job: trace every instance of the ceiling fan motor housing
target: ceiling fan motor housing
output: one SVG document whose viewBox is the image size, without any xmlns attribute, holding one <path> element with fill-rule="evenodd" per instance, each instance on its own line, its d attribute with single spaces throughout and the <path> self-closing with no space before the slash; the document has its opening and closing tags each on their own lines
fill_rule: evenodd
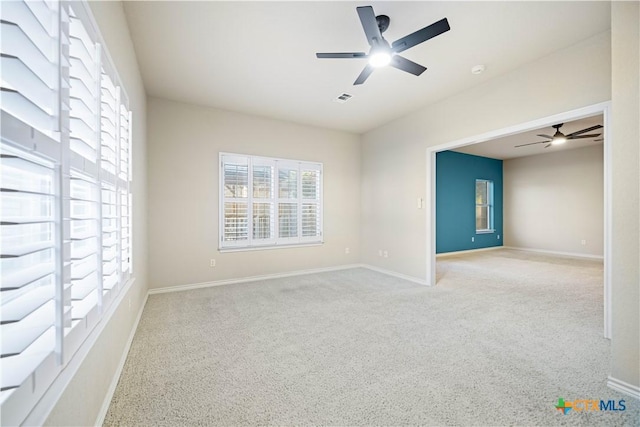
<svg viewBox="0 0 640 427">
<path fill-rule="evenodd" d="M 390 21 L 390 20 L 389 16 L 385 15 L 379 15 L 377 16 L 376 17 L 376 21 L 381 34 L 382 33 L 384 32 L 388 29 Z"/>
</svg>

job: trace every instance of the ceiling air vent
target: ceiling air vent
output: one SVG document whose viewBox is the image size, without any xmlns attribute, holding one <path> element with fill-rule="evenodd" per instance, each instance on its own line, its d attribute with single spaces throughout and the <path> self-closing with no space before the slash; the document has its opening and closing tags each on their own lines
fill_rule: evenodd
<svg viewBox="0 0 640 427">
<path fill-rule="evenodd" d="M 351 97 L 352 99 L 352 95 L 345 93 L 343 93 L 333 100 L 335 102 L 339 103 L 343 103 L 347 102 Z"/>
</svg>

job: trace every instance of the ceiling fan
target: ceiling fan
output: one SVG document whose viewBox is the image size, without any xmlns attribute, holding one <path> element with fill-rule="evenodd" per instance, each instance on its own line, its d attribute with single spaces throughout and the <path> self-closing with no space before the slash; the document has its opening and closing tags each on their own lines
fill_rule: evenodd
<svg viewBox="0 0 640 427">
<path fill-rule="evenodd" d="M 518 145 L 513 148 L 515 148 L 537 144 L 548 144 L 543 148 L 548 148 L 552 145 L 561 145 L 569 140 L 594 138 L 601 135 L 600 133 L 596 134 L 587 134 L 587 133 L 604 127 L 601 125 L 597 125 L 587 128 L 565 135 L 560 130 L 564 123 L 560 123 L 552 126 L 556 131 L 554 135 L 538 134 L 537 136 L 549 139 L 546 141 L 542 141 Z"/>
<path fill-rule="evenodd" d="M 336 58 L 340 59 L 359 58 L 369 59 L 368 63 L 355 81 L 353 85 L 361 85 L 376 68 L 388 65 L 419 77 L 427 68 L 397 54 L 401 52 L 450 30 L 450 27 L 446 18 L 443 19 L 395 41 L 390 45 L 381 34 L 389 27 L 390 18 L 384 14 L 376 16 L 371 6 L 356 7 L 361 22 L 368 42 L 371 48 L 368 54 L 364 52 L 322 53 L 316 53 L 317 58 Z"/>
</svg>

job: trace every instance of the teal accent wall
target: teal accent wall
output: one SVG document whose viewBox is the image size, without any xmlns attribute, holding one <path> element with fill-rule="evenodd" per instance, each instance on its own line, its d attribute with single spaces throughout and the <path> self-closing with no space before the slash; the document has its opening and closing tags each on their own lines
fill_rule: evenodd
<svg viewBox="0 0 640 427">
<path fill-rule="evenodd" d="M 442 253 L 499 246 L 503 246 L 503 162 L 500 160 L 449 151 L 436 153 L 436 253 Z M 484 179 L 494 181 L 494 232 L 476 234 L 475 223 L 475 179 Z"/>
</svg>

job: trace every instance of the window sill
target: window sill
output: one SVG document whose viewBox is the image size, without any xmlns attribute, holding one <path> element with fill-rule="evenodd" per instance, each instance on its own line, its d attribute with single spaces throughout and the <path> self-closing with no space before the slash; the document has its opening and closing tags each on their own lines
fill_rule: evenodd
<svg viewBox="0 0 640 427">
<path fill-rule="evenodd" d="M 236 247 L 220 248 L 217 250 L 221 253 L 244 252 L 249 251 L 253 251 L 270 250 L 277 249 L 298 248 L 305 247 L 322 246 L 325 242 L 315 242 L 311 243 L 300 243 L 285 245 L 254 246 L 248 247 Z"/>
<path fill-rule="evenodd" d="M 496 230 L 494 229 L 489 229 L 487 230 L 476 230 L 476 234 L 490 234 L 495 233 Z"/>
</svg>

